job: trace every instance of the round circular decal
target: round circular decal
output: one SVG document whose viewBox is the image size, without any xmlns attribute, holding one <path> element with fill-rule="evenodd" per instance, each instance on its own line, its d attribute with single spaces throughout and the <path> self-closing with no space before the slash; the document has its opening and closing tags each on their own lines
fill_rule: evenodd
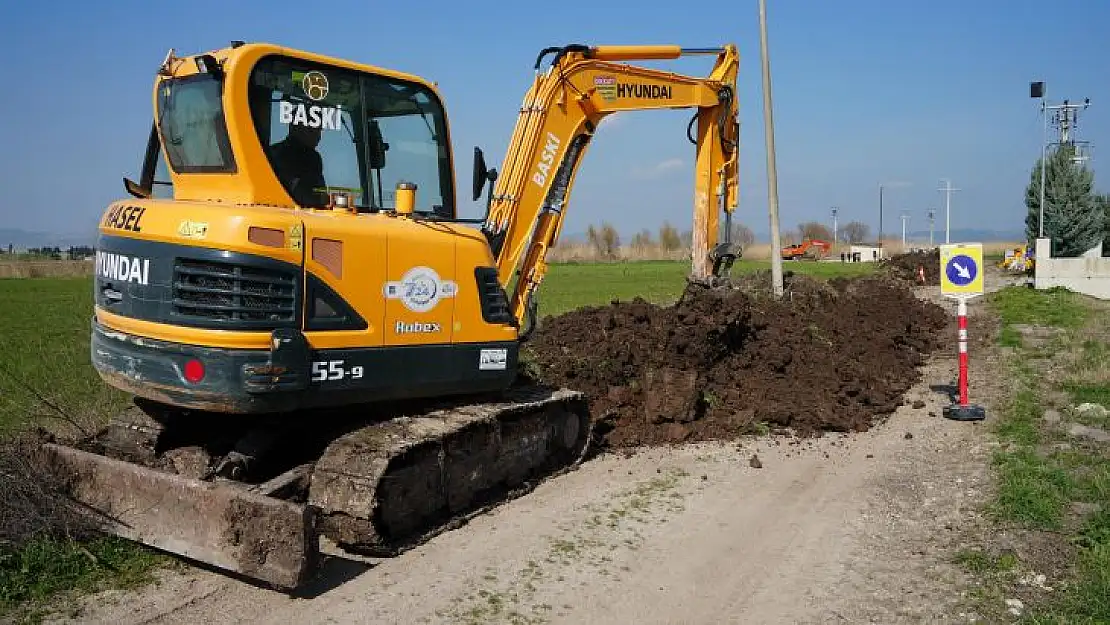
<svg viewBox="0 0 1110 625">
<path fill-rule="evenodd" d="M 414 312 L 426 312 L 432 310 L 441 299 L 453 297 L 456 291 L 456 284 L 449 280 L 442 280 L 434 270 L 428 267 L 419 266 L 408 270 L 399 281 L 387 282 L 384 289 L 385 296 L 389 299 L 399 299 L 405 307 Z"/>
<path fill-rule="evenodd" d="M 312 100 L 317 101 L 324 99 L 327 95 L 329 91 L 329 85 L 326 76 L 320 71 L 313 70 L 306 73 L 302 80 L 302 88 L 305 94 Z"/>
</svg>

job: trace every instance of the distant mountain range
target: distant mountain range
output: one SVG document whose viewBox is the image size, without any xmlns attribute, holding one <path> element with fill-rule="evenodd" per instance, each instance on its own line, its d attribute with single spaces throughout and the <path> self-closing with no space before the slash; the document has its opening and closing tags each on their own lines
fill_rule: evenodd
<svg viewBox="0 0 1110 625">
<path fill-rule="evenodd" d="M 1019 242 L 1025 239 L 1024 229 L 1014 230 L 968 229 L 951 229 L 950 238 L 953 242 Z M 907 232 L 907 238 L 916 241 L 928 241 L 929 235 L 929 230 Z M 933 237 L 934 243 L 944 243 L 944 231 L 942 227 L 934 230 Z M 886 234 L 887 238 L 900 238 L 901 234 L 900 229 Z"/>
<path fill-rule="evenodd" d="M 966 228 L 964 229 L 952 229 L 949 237 L 952 242 L 1016 242 L 1023 241 L 1025 236 L 1024 230 L 998 230 Z M 560 237 L 560 243 L 584 242 L 588 239 L 585 232 L 564 233 Z M 929 236 L 929 230 L 907 231 L 907 239 L 916 242 L 928 242 Z M 755 233 L 757 243 L 770 243 L 769 230 L 757 231 Z M 933 230 L 933 240 L 935 244 L 944 242 L 944 227 Z M 884 232 L 884 238 L 888 240 L 901 238 L 900 226 L 897 230 Z M 637 231 L 620 232 L 622 244 L 628 242 Z M 793 228 L 788 229 L 784 228 L 781 232 L 796 232 Z M 871 231 L 871 237 L 876 236 L 877 232 Z M 652 231 L 653 236 L 657 235 L 657 231 Z"/>
<path fill-rule="evenodd" d="M 95 245 L 95 230 L 87 234 L 54 234 L 45 232 L 8 228 L 0 228 L 0 248 L 7 252 L 9 244 L 17 251 L 48 246 L 65 249 L 71 246 Z M 1024 232 L 1019 230 L 960 229 L 953 229 L 950 236 L 953 242 L 1015 242 L 1024 240 Z M 587 236 L 584 232 L 561 234 L 560 242 L 584 242 Z M 907 238 L 917 242 L 928 242 L 929 231 L 916 230 L 907 234 Z M 768 231 L 756 231 L 757 243 L 767 243 L 770 239 Z M 934 243 L 944 243 L 944 228 L 934 229 Z M 636 231 L 620 232 L 622 242 L 629 242 Z M 900 238 L 901 234 L 900 230 L 885 233 L 887 239 Z M 658 232 L 652 231 L 654 237 Z"/>
<path fill-rule="evenodd" d="M 58 247 L 64 249 L 71 246 L 92 245 L 95 241 L 95 234 L 91 233 L 89 235 L 57 234 L 45 232 L 8 228 L 0 228 L 0 247 L 7 251 L 10 244 L 18 252 L 31 248 L 50 247 Z"/>
<path fill-rule="evenodd" d="M 24 251 L 31 248 L 50 247 L 58 247 L 64 249 L 73 246 L 90 246 L 95 244 L 96 237 L 95 230 L 87 234 L 56 234 L 45 232 L 8 228 L 0 228 L 0 247 L 6 252 L 10 244 L 16 252 Z"/>
</svg>

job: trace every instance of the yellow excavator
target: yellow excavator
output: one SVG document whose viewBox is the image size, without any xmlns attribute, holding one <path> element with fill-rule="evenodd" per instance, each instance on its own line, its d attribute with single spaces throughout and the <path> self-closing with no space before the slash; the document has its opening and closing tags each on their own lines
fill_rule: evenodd
<svg viewBox="0 0 1110 625">
<path fill-rule="evenodd" d="M 693 280 L 721 277 L 742 252 L 718 221 L 731 219 L 737 203 L 738 116 L 736 47 L 566 45 L 541 50 L 500 170 L 488 169 L 481 149 L 474 152 L 473 202 L 486 191 L 485 218 L 459 218 L 450 130 L 442 98 L 434 83 L 410 74 L 265 43 L 232 42 L 228 47 L 187 57 L 168 52 L 153 83 L 153 122 L 139 180 L 123 179 L 129 197 L 111 203 L 103 212 L 96 251 L 90 359 L 104 382 L 133 396 L 134 405 L 93 436 L 72 444 L 45 443 L 53 467 L 77 502 L 98 514 L 106 531 L 285 590 L 302 585 L 319 561 L 321 537 L 354 554 L 395 555 L 580 463 L 592 437 L 587 397 L 573 389 L 551 388 L 518 377 L 518 350 L 537 322 L 536 291 L 545 275 L 545 255 L 559 236 L 574 177 L 599 122 L 612 113 L 651 109 L 696 109 L 685 131 L 695 150 Z M 627 62 L 676 59 L 691 54 L 716 58 L 708 77 L 691 77 Z"/>
<path fill-rule="evenodd" d="M 1027 244 L 1024 244 L 1015 248 L 1006 250 L 1004 256 L 997 264 L 998 267 L 1016 273 L 1031 273 L 1035 267 L 1035 260 L 1032 247 Z"/>
</svg>

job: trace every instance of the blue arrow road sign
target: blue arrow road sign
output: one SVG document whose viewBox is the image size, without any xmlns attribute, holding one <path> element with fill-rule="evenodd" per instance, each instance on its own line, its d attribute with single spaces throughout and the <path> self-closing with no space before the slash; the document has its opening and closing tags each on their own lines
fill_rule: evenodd
<svg viewBox="0 0 1110 625">
<path fill-rule="evenodd" d="M 977 274 L 977 267 L 975 261 L 969 256 L 960 254 L 953 257 L 949 260 L 945 268 L 947 278 L 953 284 L 961 287 L 970 284 L 975 278 Z"/>
</svg>

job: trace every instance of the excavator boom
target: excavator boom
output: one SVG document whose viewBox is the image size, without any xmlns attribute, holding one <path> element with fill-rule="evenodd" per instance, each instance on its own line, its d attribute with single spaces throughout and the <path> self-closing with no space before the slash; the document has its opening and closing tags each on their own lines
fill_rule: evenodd
<svg viewBox="0 0 1110 625">
<path fill-rule="evenodd" d="M 525 95 L 499 177 L 491 195 L 490 209 L 484 228 L 496 254 L 500 282 L 507 285 L 515 274 L 519 277 L 509 303 L 514 316 L 522 322 L 531 297 L 546 272 L 545 258 L 561 231 L 573 181 L 589 143 L 603 117 L 626 111 L 695 108 L 696 136 L 694 194 L 692 272 L 695 279 L 708 276 L 712 250 L 735 259 L 740 249 L 726 239 L 726 247 L 717 250 L 719 208 L 729 221 L 738 201 L 738 104 L 735 95 L 739 56 L 733 44 L 717 48 L 684 48 L 677 46 L 569 46 L 545 49 L 537 59 L 535 80 Z M 706 77 L 694 77 L 623 63 L 630 60 L 667 60 L 693 55 L 716 55 L 715 65 Z M 539 69 L 546 55 L 555 54 L 546 72 Z"/>
</svg>

